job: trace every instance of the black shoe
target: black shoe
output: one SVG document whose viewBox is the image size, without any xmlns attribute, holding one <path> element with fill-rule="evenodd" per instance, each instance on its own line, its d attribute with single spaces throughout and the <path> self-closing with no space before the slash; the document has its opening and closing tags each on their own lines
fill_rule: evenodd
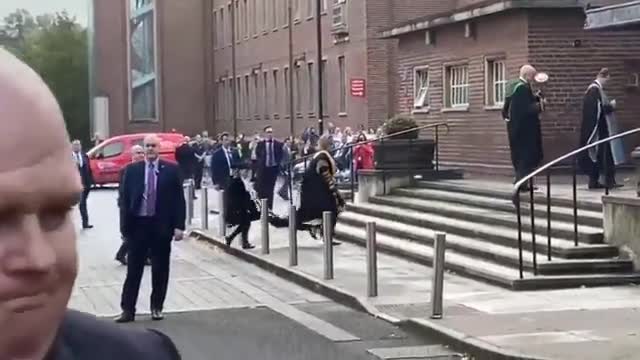
<svg viewBox="0 0 640 360">
<path fill-rule="evenodd" d="M 145 266 L 151 266 L 152 264 L 152 263 L 151 259 L 147 258 L 145 261 Z"/>
<path fill-rule="evenodd" d="M 233 241 L 233 238 L 232 238 L 229 236 L 225 236 L 225 242 L 226 246 L 230 247 Z"/>
<path fill-rule="evenodd" d="M 588 189 L 592 190 L 599 189 L 604 189 L 605 187 L 605 186 L 598 182 L 599 183 L 590 183 L 588 187 Z"/>
<path fill-rule="evenodd" d="M 254 249 L 255 247 L 256 246 L 250 243 L 247 243 L 242 245 L 242 248 L 246 250 Z"/>
<path fill-rule="evenodd" d="M 115 260 L 119 262 L 124 266 L 128 265 L 127 264 L 127 260 L 125 256 L 116 256 Z"/>
<path fill-rule="evenodd" d="M 95 226 L 88 224 L 86 224 L 81 227 L 84 229 L 91 229 Z"/>
<path fill-rule="evenodd" d="M 115 319 L 115 322 L 118 323 L 127 323 L 134 322 L 135 320 L 135 316 L 133 313 L 127 312 L 123 312 L 120 316 Z"/>
<path fill-rule="evenodd" d="M 337 241 L 333 240 L 332 243 L 333 246 L 337 246 L 342 244 L 342 242 Z"/>
<path fill-rule="evenodd" d="M 164 319 L 164 315 L 163 315 L 161 310 L 152 310 L 151 313 L 152 320 L 157 321 L 163 320 Z"/>
</svg>

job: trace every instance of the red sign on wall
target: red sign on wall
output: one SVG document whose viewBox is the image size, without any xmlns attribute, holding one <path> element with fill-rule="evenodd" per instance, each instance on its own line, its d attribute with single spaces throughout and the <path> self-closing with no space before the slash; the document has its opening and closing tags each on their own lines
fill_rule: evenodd
<svg viewBox="0 0 640 360">
<path fill-rule="evenodd" d="M 365 79 L 351 79 L 351 95 L 354 97 L 365 97 Z"/>
</svg>

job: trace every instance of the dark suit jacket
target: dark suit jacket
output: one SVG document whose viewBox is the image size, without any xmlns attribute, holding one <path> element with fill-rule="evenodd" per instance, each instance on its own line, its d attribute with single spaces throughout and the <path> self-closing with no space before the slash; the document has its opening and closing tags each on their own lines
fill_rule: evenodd
<svg viewBox="0 0 640 360">
<path fill-rule="evenodd" d="M 211 163 L 211 177 L 214 184 L 219 186 L 225 189 L 229 183 L 231 178 L 230 175 L 229 163 L 227 161 L 224 151 L 222 147 L 221 147 L 213 153 Z M 231 163 L 232 167 L 240 163 L 240 159 L 237 150 L 233 148 L 230 148 L 231 158 Z"/>
<path fill-rule="evenodd" d="M 116 359 L 157 360 L 180 360 L 181 356 L 172 341 L 165 335 L 157 331 L 126 327 L 120 327 L 110 322 L 102 321 L 93 316 L 75 311 L 68 311 L 58 332 L 57 338 L 47 359 L 54 360 L 112 360 Z"/>
<path fill-rule="evenodd" d="M 256 147 L 257 172 L 257 176 L 260 178 L 263 172 L 266 167 L 267 156 L 266 145 L 266 139 L 258 143 Z M 273 142 L 274 159 L 277 166 L 281 165 L 283 160 L 284 152 L 282 143 L 274 139 Z"/>
<path fill-rule="evenodd" d="M 90 189 L 94 182 L 91 169 L 90 166 L 90 162 L 89 158 L 86 153 L 81 154 L 82 158 L 83 166 L 78 168 L 82 181 L 82 183 L 85 189 Z"/>
<path fill-rule="evenodd" d="M 155 216 L 169 238 L 175 229 L 185 230 L 186 207 L 183 188 L 183 182 L 177 165 L 163 160 L 159 160 L 156 193 L 156 212 Z M 120 201 L 121 221 L 121 233 L 128 237 L 131 233 L 131 226 L 134 220 L 139 214 L 145 190 L 145 173 L 146 161 L 141 161 L 127 166 L 121 183 Z"/>
</svg>

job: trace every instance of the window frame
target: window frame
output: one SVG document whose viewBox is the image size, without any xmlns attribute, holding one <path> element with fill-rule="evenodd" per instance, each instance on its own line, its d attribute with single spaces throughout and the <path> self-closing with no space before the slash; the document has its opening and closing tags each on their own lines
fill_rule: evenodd
<svg viewBox="0 0 640 360">
<path fill-rule="evenodd" d="M 338 65 L 339 81 L 340 86 L 339 93 L 340 94 L 338 114 L 340 116 L 345 116 L 348 112 L 348 101 L 347 96 L 348 98 L 347 84 L 348 80 L 347 69 L 346 56 L 342 55 L 337 58 Z"/>
<path fill-rule="evenodd" d="M 485 57 L 484 66 L 485 64 L 485 77 L 484 81 L 485 93 L 485 107 L 488 109 L 502 109 L 506 95 L 506 86 L 508 82 L 506 56 L 491 56 L 489 57 Z M 496 81 L 495 74 L 495 64 L 498 63 L 502 64 L 502 80 Z M 500 82 L 502 86 L 502 101 L 496 101 L 496 87 Z"/>
<path fill-rule="evenodd" d="M 413 67 L 413 94 L 412 92 L 413 99 L 412 112 L 414 113 L 429 112 L 431 104 L 430 99 L 430 86 L 431 74 L 429 65 L 421 65 Z M 418 73 L 426 73 L 426 90 L 423 85 L 418 89 Z M 419 93 L 418 92 L 422 92 L 424 89 L 424 93 L 421 105 L 417 105 Z"/>
<path fill-rule="evenodd" d="M 470 94 L 469 71 L 469 61 L 464 61 L 462 62 L 443 64 L 443 74 L 444 94 L 443 98 L 444 102 L 443 111 L 468 111 L 470 104 Z M 464 84 L 453 85 L 454 79 L 453 70 L 459 68 L 466 69 L 466 83 Z M 465 89 L 462 94 L 466 96 L 466 103 L 454 103 L 454 97 L 456 97 L 453 90 L 457 88 L 460 89 Z"/>
</svg>

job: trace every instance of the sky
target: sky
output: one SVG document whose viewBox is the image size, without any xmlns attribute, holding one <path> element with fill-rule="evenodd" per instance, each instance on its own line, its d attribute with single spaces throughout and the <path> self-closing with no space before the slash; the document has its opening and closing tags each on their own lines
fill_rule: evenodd
<svg viewBox="0 0 640 360">
<path fill-rule="evenodd" d="M 53 13 L 59 11 L 65 10 L 76 17 L 81 24 L 87 25 L 88 9 L 88 0 L 0 0 L 0 19 L 4 17 L 18 8 L 23 8 L 35 15 L 39 15 L 43 13 Z"/>
</svg>

